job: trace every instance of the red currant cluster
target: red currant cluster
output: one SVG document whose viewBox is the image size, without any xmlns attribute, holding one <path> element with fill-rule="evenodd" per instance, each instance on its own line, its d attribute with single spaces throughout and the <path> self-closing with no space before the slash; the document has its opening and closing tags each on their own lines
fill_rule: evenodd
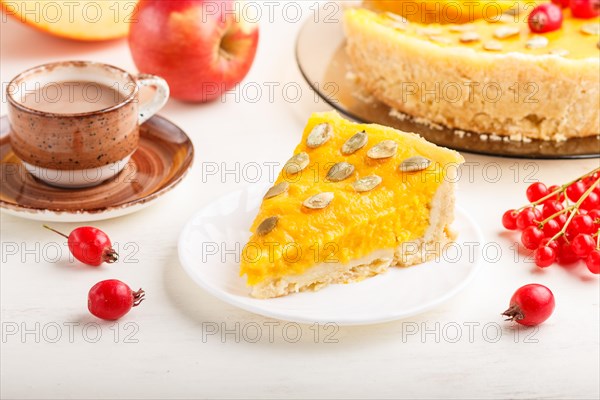
<svg viewBox="0 0 600 400">
<path fill-rule="evenodd" d="M 99 282 L 90 289 L 88 296 L 88 309 L 96 317 L 107 320 L 116 320 L 128 313 L 132 307 L 138 306 L 144 299 L 145 292 L 141 289 L 134 293 L 127 284 L 115 279 L 110 279 Z M 44 224 L 44 227 L 66 238 L 70 252 L 75 258 L 85 264 L 98 267 L 104 262 L 113 263 L 118 260 L 118 254 L 113 248 L 110 240 L 107 234 L 98 228 L 87 226 L 76 228 L 68 236 Z"/>
<path fill-rule="evenodd" d="M 600 0 L 552 0 L 552 3 L 545 3 L 538 6 L 533 9 L 528 18 L 528 24 L 532 32 L 537 33 L 545 33 L 554 31 L 561 28 L 563 20 L 563 8 L 570 8 L 573 17 L 583 19 L 594 18 L 600 14 Z"/>
<path fill-rule="evenodd" d="M 561 186 L 556 185 L 548 187 L 542 183 L 534 183 L 527 188 L 526 194 L 528 199 L 531 203 L 516 210 L 512 209 L 505 212 L 502 218 L 503 226 L 509 230 L 521 230 L 521 243 L 528 249 L 535 250 L 535 262 L 540 268 L 545 268 L 557 261 L 561 264 L 571 264 L 581 259 L 585 260 L 588 269 L 595 274 L 600 274 L 600 167 L 573 181 Z"/>
</svg>

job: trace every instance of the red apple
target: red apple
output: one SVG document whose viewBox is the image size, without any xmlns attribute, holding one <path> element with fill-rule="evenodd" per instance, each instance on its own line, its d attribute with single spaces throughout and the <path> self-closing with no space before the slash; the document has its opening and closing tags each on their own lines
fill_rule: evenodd
<svg viewBox="0 0 600 400">
<path fill-rule="evenodd" d="M 164 78 L 169 84 L 172 97 L 182 100 L 203 102 L 214 100 L 243 80 L 252 65 L 256 52 L 259 37 L 258 26 L 243 19 L 242 4 L 232 0 L 209 1 L 205 0 L 141 0 L 132 16 L 129 37 L 129 44 L 133 59 L 140 72 L 158 75 Z"/>
</svg>

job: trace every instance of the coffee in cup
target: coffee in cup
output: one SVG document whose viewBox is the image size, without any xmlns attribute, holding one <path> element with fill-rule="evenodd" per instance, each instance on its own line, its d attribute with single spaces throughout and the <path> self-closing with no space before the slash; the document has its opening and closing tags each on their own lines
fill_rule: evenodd
<svg viewBox="0 0 600 400">
<path fill-rule="evenodd" d="M 14 152 L 22 161 L 27 171 L 39 179 L 51 185 L 70 188 L 94 186 L 117 175 L 125 166 L 138 147 L 139 139 L 139 125 L 151 117 L 166 103 L 169 93 L 168 85 L 163 79 L 152 75 L 141 74 L 135 77 L 120 68 L 100 63 L 81 61 L 70 61 L 42 65 L 23 72 L 12 80 L 7 87 L 8 115 L 11 128 L 10 140 Z M 139 98 L 140 87 L 151 86 L 155 89 L 152 99 L 142 102 Z"/>
</svg>

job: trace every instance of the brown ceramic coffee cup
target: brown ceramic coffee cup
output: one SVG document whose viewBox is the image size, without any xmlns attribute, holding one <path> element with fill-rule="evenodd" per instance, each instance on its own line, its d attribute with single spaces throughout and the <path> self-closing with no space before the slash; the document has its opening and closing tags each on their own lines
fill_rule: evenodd
<svg viewBox="0 0 600 400">
<path fill-rule="evenodd" d="M 139 140 L 139 126 L 157 112 L 168 101 L 169 89 L 164 79 L 151 75 L 141 74 L 135 77 L 120 68 L 100 63 L 81 61 L 69 61 L 42 65 L 28 70 L 14 78 L 7 87 L 8 116 L 11 127 L 10 139 L 13 150 L 31 174 L 49 184 L 62 187 L 82 187 L 93 186 L 113 177 L 121 171 L 137 148 Z M 146 101 L 139 98 L 140 87 L 149 86 L 155 89 L 152 97 Z"/>
</svg>

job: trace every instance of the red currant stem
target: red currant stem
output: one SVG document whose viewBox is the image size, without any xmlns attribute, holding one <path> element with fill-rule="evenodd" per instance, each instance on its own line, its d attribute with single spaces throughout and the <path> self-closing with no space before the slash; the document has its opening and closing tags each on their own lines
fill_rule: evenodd
<svg viewBox="0 0 600 400">
<path fill-rule="evenodd" d="M 108 263 L 113 263 L 117 261 L 119 257 L 117 252 L 111 247 L 105 249 L 103 253 L 102 260 Z"/>
<path fill-rule="evenodd" d="M 132 293 L 134 298 L 133 307 L 137 307 L 145 298 L 145 291 L 140 288 L 138 291 Z"/>
<path fill-rule="evenodd" d="M 596 237 L 596 249 L 600 250 L 600 230 L 599 228 L 595 235 Z"/>
<path fill-rule="evenodd" d="M 581 204 L 589 195 L 594 189 L 596 185 L 600 183 L 600 178 L 598 178 L 584 193 L 578 201 L 572 206 L 572 210 L 564 225 L 560 231 L 553 236 L 550 240 L 550 242 L 553 241 L 560 236 L 564 235 L 570 223 L 573 218 L 578 212 Z"/>
<path fill-rule="evenodd" d="M 553 197 L 562 192 L 566 190 L 566 188 L 572 184 L 581 180 L 597 172 L 600 172 L 600 168 L 597 168 L 583 175 L 578 178 L 566 183 L 562 185 L 557 189 L 543 197 L 534 202 L 528 204 L 517 209 L 517 212 L 522 210 L 526 208 L 534 207 Z M 592 187 L 596 185 L 592 185 Z"/>
<path fill-rule="evenodd" d="M 520 308 L 517 304 L 512 304 L 507 310 L 502 313 L 502 315 L 507 317 L 505 321 L 509 321 L 520 320 L 524 318 L 524 316 Z"/>
<path fill-rule="evenodd" d="M 43 225 L 43 227 L 62 236 L 68 239 L 68 236 L 46 225 Z"/>
<path fill-rule="evenodd" d="M 550 220 L 561 214 L 565 213 L 573 209 L 574 206 L 570 206 L 559 211 L 550 216 L 538 223 L 538 226 L 541 228 L 546 223 Z"/>
</svg>

